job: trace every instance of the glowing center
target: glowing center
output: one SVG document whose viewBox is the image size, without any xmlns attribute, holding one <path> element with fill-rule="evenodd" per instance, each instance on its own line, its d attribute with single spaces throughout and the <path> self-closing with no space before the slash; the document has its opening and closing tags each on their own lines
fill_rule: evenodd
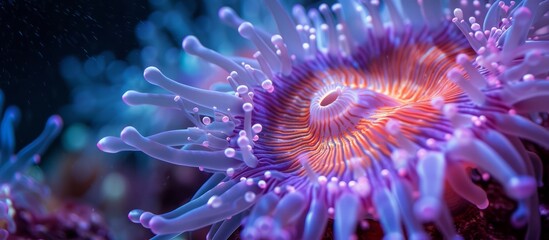
<svg viewBox="0 0 549 240">
<path fill-rule="evenodd" d="M 278 78 L 278 91 L 264 95 L 260 93 L 255 98 L 268 103 L 272 103 L 273 99 L 284 104 L 265 104 L 262 113 L 267 121 L 261 123 L 267 131 L 276 134 L 262 135 L 257 146 L 264 146 L 268 153 L 276 152 L 276 162 L 290 162 L 289 172 L 297 171 L 305 175 L 301 161 L 295 160 L 299 157 L 306 159 L 312 170 L 317 174 L 345 179 L 374 162 L 386 160 L 396 143 L 385 128 L 388 121 L 393 119 L 402 123 L 401 133 L 410 138 L 422 135 L 421 129 L 432 127 L 433 119 L 440 117 L 440 112 L 432 107 L 431 100 L 438 96 L 450 102 L 459 100 L 462 91 L 446 77 L 449 69 L 457 66 L 455 60 L 457 54 L 464 52 L 463 48 L 445 42 L 443 46 L 431 43 L 421 43 L 384 49 L 381 54 L 357 61 L 355 67 L 333 61 L 328 69 L 321 60 L 317 66 L 314 62 L 306 64 L 295 76 Z"/>
</svg>

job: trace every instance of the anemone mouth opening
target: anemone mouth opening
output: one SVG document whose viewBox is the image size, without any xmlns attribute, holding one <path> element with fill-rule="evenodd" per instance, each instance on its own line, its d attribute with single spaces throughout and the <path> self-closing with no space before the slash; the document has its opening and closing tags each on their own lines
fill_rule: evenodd
<svg viewBox="0 0 549 240">
<path fill-rule="evenodd" d="M 339 97 L 340 93 L 340 91 L 336 90 L 334 90 L 325 95 L 321 100 L 319 104 L 322 107 L 326 107 L 330 105 L 336 101 Z"/>
</svg>

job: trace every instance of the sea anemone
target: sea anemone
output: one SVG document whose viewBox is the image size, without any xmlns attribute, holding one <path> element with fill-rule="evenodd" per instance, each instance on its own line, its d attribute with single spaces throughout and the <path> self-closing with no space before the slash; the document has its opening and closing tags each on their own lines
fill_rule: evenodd
<svg viewBox="0 0 549 240">
<path fill-rule="evenodd" d="M 16 143 L 14 133 L 14 128 L 19 124 L 20 114 L 18 107 L 11 106 L 6 109 L 0 127 L 0 239 L 6 239 L 23 228 L 32 229 L 32 226 L 18 227 L 15 220 L 21 216 L 21 211 L 37 216 L 43 216 L 47 213 L 46 204 L 46 200 L 50 194 L 49 189 L 40 182 L 29 176 L 27 172 L 32 165 L 38 163 L 41 155 L 47 148 L 59 133 L 62 126 L 62 120 L 58 115 L 54 115 L 49 118 L 41 135 L 28 145 L 15 153 Z M 4 94 L 0 90 L 0 110 L 4 101 Z"/>
<path fill-rule="evenodd" d="M 451 191 L 481 209 L 488 207 L 490 203 L 484 190 L 471 181 L 471 169 L 497 180 L 510 198 L 516 200 L 517 207 L 510 221 L 516 226 L 528 225 L 525 239 L 538 239 L 540 230 L 537 189 L 541 181 L 541 163 L 539 157 L 525 148 L 522 141 L 527 140 L 549 149 L 549 131 L 538 124 L 547 116 L 549 57 L 548 1 L 497 1 L 490 3 L 459 1 L 366 1 L 342 0 L 331 6 L 324 4 L 307 12 L 301 5 L 295 5 L 290 16 L 277 0 L 264 0 L 276 22 L 278 33 L 272 34 L 243 20 L 230 8 L 221 8 L 218 16 L 258 49 L 251 59 L 226 57 L 205 47 L 192 35 L 183 40 L 184 50 L 230 71 L 227 80 L 233 91 L 223 92 L 199 89 L 172 81 L 153 66 L 144 70 L 144 79 L 163 88 L 170 94 L 152 94 L 129 91 L 122 96 L 128 105 L 148 104 L 181 110 L 196 127 L 162 132 L 145 138 L 133 126 L 123 129 L 119 138 L 107 137 L 100 140 L 97 147 L 106 152 L 139 151 L 157 159 L 179 165 L 198 167 L 213 174 L 191 201 L 168 213 L 156 214 L 136 209 L 129 213 L 130 220 L 152 230 L 160 238 L 169 238 L 210 225 L 209 239 L 226 239 L 242 225 L 242 239 L 321 239 L 329 219 L 334 219 L 335 239 L 348 239 L 354 236 L 357 223 L 366 218 L 380 221 L 386 239 L 428 239 L 423 223 L 433 223 L 446 239 L 461 239 L 454 225 L 445 193 Z"/>
</svg>

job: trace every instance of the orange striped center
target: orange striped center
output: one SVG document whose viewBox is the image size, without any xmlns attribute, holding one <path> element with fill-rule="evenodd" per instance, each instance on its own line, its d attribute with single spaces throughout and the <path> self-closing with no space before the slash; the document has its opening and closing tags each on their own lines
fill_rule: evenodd
<svg viewBox="0 0 549 240">
<path fill-rule="evenodd" d="M 283 170 L 287 172 L 294 172 L 300 175 L 305 174 L 299 159 L 306 158 L 315 173 L 330 177 L 334 176 L 342 179 L 352 179 L 352 172 L 358 169 L 365 169 L 374 161 L 387 160 L 396 144 L 395 139 L 384 129 L 388 119 L 400 120 L 403 134 L 414 141 L 416 135 L 421 134 L 420 127 L 433 128 L 443 120 L 440 112 L 431 106 L 431 100 L 436 97 L 442 97 L 447 103 L 457 101 L 464 93 L 445 76 L 451 68 L 458 66 L 454 59 L 457 54 L 468 50 L 446 43 L 439 45 L 417 43 L 411 46 L 402 46 L 386 50 L 381 56 L 370 60 L 363 66 L 349 66 L 340 62 L 324 69 L 324 63 L 307 63 L 297 80 L 281 78 L 276 81 L 285 81 L 289 85 L 275 88 L 274 100 L 265 106 L 268 122 L 264 124 L 266 134 L 260 138 L 261 144 L 276 153 L 276 162 L 290 162 L 290 167 Z M 358 164 L 351 163 L 350 159 L 359 159 Z"/>
</svg>

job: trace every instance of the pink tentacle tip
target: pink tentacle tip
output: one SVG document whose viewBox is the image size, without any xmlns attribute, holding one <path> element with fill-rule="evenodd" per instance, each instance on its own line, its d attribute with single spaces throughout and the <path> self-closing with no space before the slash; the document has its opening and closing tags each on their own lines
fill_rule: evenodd
<svg viewBox="0 0 549 240">
<path fill-rule="evenodd" d="M 485 199 L 483 202 L 477 205 L 476 204 L 477 208 L 478 208 L 482 210 L 482 209 L 486 209 L 489 205 L 489 203 L 490 203 L 488 199 Z"/>
<path fill-rule="evenodd" d="M 124 142 L 131 141 L 134 139 L 140 138 L 141 136 L 135 128 L 131 126 L 127 126 L 129 127 L 125 127 L 121 132 L 120 137 Z"/>
<path fill-rule="evenodd" d="M 143 212 L 145 213 L 142 213 L 139 219 L 139 220 L 143 227 L 148 228 L 152 228 L 152 219 L 156 218 L 154 217 L 156 216 L 152 213 L 148 212 Z"/>
<path fill-rule="evenodd" d="M 58 115 L 54 115 L 49 118 L 48 123 L 49 124 L 55 125 L 57 128 L 61 128 L 63 125 L 63 119 Z"/>
</svg>

